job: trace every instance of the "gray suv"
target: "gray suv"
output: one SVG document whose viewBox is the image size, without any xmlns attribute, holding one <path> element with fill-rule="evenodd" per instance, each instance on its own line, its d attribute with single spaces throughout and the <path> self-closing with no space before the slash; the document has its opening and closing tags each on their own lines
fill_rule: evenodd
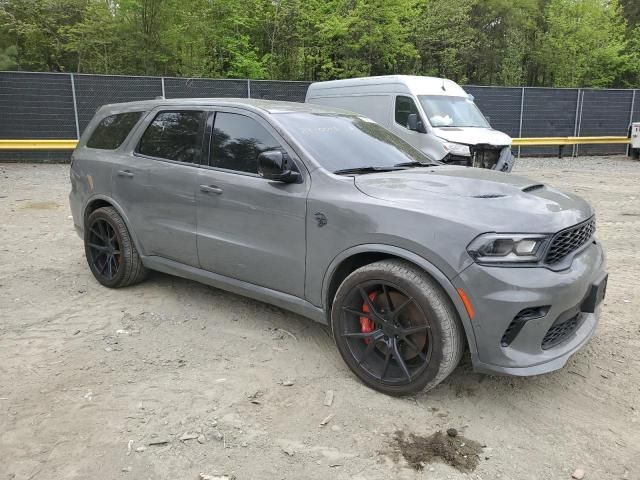
<svg viewBox="0 0 640 480">
<path fill-rule="evenodd" d="M 98 281 L 108 287 L 123 287 L 142 281 L 149 269 L 177 275 L 270 303 L 330 325 L 340 354 L 357 377 L 373 388 L 394 396 L 433 388 L 453 371 L 467 348 L 476 371 L 528 376 L 558 369 L 594 334 L 606 285 L 603 250 L 596 239 L 594 211 L 582 198 L 527 179 L 488 170 L 443 165 L 429 158 L 370 119 L 341 110 L 305 104 L 238 99 L 150 100 L 102 107 L 86 129 L 72 157 L 70 202 L 76 229 L 84 240 L 88 265 Z"/>
</svg>

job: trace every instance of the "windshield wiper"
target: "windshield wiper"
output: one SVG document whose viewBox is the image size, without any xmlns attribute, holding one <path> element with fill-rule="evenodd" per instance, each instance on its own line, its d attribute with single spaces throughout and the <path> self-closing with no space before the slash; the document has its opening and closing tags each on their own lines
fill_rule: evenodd
<svg viewBox="0 0 640 480">
<path fill-rule="evenodd" d="M 385 172 L 390 171 L 403 170 L 407 168 L 400 165 L 396 165 L 394 166 L 368 166 L 352 168 L 336 170 L 332 173 L 339 175 L 358 174 L 363 174 L 379 172 Z"/>
<path fill-rule="evenodd" d="M 405 167 L 409 168 L 424 167 L 430 167 L 442 165 L 440 163 L 430 162 L 424 162 L 412 161 L 410 162 L 406 162 L 400 163 L 393 165 L 396 167 Z"/>
</svg>

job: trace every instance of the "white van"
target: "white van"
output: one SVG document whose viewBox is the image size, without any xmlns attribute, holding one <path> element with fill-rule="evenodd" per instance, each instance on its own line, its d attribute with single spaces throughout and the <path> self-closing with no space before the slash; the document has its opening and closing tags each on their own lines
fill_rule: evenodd
<svg viewBox="0 0 640 480">
<path fill-rule="evenodd" d="M 514 163 L 511 147 L 512 140 L 509 136 L 492 128 L 471 97 L 455 82 L 441 78 L 414 76 L 393 75 L 311 83 L 306 94 L 306 102 L 337 107 L 364 115 L 376 121 L 434 159 L 447 163 L 493 169 L 510 172 Z"/>
</svg>

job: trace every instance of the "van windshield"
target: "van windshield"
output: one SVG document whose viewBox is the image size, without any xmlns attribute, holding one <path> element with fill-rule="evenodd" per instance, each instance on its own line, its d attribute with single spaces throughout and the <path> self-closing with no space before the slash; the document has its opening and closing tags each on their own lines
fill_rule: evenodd
<svg viewBox="0 0 640 480">
<path fill-rule="evenodd" d="M 295 139 L 326 169 L 332 172 L 370 167 L 381 168 L 393 168 L 400 164 L 413 163 L 435 164 L 433 160 L 372 120 L 362 116 L 336 113 L 308 113 L 283 113 L 277 115 L 278 120 Z"/>
<path fill-rule="evenodd" d="M 433 127 L 475 127 L 490 128 L 490 126 L 474 102 L 467 98 L 463 97 L 459 97 L 438 95 L 422 95 L 418 97 L 428 119 L 430 123 Z"/>
</svg>

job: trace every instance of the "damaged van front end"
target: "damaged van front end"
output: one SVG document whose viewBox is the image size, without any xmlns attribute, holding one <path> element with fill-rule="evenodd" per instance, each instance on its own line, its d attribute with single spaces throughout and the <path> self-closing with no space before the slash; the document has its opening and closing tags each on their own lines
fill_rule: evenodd
<svg viewBox="0 0 640 480">
<path fill-rule="evenodd" d="M 510 173 L 515 163 L 515 158 L 511 150 L 510 145 L 502 146 L 497 146 L 486 144 L 480 144 L 478 145 L 464 145 L 466 148 L 465 154 L 449 152 L 441 161 L 446 164 L 489 169 Z"/>
</svg>

